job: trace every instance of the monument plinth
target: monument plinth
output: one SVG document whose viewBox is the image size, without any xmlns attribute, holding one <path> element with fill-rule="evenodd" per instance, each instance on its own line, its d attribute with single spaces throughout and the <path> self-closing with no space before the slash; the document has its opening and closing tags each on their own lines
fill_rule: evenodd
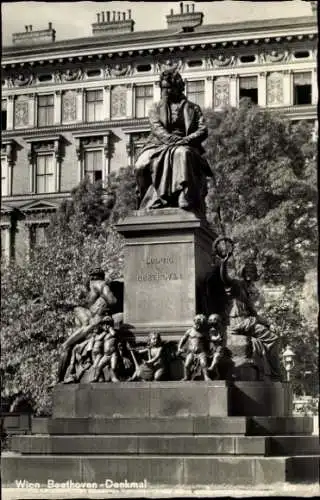
<svg viewBox="0 0 320 500">
<path fill-rule="evenodd" d="M 204 300 L 201 291 L 205 277 L 211 268 L 212 243 L 216 236 L 211 230 L 207 222 L 193 213 L 176 208 L 171 208 L 158 211 L 146 210 L 139 210 L 116 226 L 119 233 L 125 237 L 124 271 L 124 322 L 134 327 L 134 332 L 138 335 L 144 335 L 152 329 L 156 329 L 166 336 L 176 339 L 192 324 L 192 320 L 195 314 L 201 312 L 206 313 Z"/>
</svg>

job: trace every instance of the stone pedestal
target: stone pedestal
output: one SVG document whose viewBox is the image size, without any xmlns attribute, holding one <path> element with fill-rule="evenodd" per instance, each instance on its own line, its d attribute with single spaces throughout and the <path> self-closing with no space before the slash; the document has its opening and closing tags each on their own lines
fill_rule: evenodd
<svg viewBox="0 0 320 500">
<path fill-rule="evenodd" d="M 94 482 L 101 489 L 107 480 L 118 482 L 146 481 L 145 489 L 189 486 L 213 487 L 217 485 L 237 486 L 270 484 L 282 482 L 316 482 L 319 478 L 319 444 L 317 436 L 312 436 L 312 418 L 289 416 L 290 384 L 251 382 L 228 383 L 222 382 L 175 382 L 60 385 L 54 389 L 53 415 L 51 419 L 34 419 L 32 423 L 32 435 L 13 436 L 10 442 L 10 453 L 2 453 L 2 486 L 16 487 L 19 482 L 36 482 L 39 488 L 48 486 L 48 481 L 82 483 Z M 27 498 L 28 490 L 19 490 L 19 498 Z"/>
<path fill-rule="evenodd" d="M 191 325 L 193 317 L 196 313 L 202 312 L 206 313 L 202 285 L 205 277 L 211 268 L 212 244 L 216 236 L 210 229 L 206 221 L 189 212 L 179 209 L 163 209 L 155 211 L 137 211 L 117 225 L 117 230 L 125 237 L 124 280 L 125 287 L 124 294 L 124 322 L 133 326 L 136 334 L 144 335 L 152 329 L 157 329 L 164 335 L 176 339 Z"/>
</svg>

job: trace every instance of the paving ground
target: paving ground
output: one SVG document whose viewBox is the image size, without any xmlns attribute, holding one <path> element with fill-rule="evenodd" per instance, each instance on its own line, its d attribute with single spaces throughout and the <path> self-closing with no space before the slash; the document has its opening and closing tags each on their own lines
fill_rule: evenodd
<svg viewBox="0 0 320 500">
<path fill-rule="evenodd" d="M 244 497 L 249 498 L 277 496 L 284 497 L 309 498 L 320 496 L 320 488 L 318 484 L 295 485 L 287 484 L 277 484 L 270 486 L 265 486 L 247 487 L 230 489 L 230 487 L 222 488 L 218 489 L 214 486 L 203 488 L 204 487 L 184 488 L 156 488 L 133 490 L 105 490 L 61 489 L 57 490 L 47 489 L 38 489 L 6 488 L 2 488 L 2 496 L 3 500 L 77 500 L 84 499 L 91 500 L 96 500 L 139 498 L 152 499 L 163 498 L 221 498 L 225 497 L 242 498 Z"/>
</svg>

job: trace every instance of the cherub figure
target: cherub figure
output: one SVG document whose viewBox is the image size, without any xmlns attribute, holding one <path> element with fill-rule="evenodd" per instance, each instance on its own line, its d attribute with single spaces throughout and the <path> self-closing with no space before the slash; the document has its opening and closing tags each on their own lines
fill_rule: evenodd
<svg viewBox="0 0 320 500">
<path fill-rule="evenodd" d="M 148 342 L 148 346 L 145 348 L 135 350 L 141 354 L 148 354 L 148 359 L 143 361 L 142 365 L 139 366 L 136 360 L 132 348 L 131 350 L 135 364 L 136 368 L 135 372 L 130 379 L 131 381 L 140 378 L 144 378 L 144 371 L 144 367 L 149 367 L 152 371 L 152 380 L 158 381 L 162 379 L 166 372 L 166 358 L 165 354 L 164 343 L 158 331 L 153 331 L 149 333 Z"/>
<path fill-rule="evenodd" d="M 110 377 L 112 382 L 118 382 L 119 380 L 116 375 L 116 371 L 120 360 L 119 343 L 116 332 L 114 328 L 114 320 L 110 317 L 105 317 L 101 324 L 102 332 L 91 340 L 91 344 L 90 349 L 92 350 L 93 372 L 92 382 L 97 382 L 103 374 L 102 372 L 105 367 L 109 367 Z"/>
<path fill-rule="evenodd" d="M 195 377 L 200 367 L 200 369 L 205 381 L 209 381 L 211 380 L 208 373 L 208 366 L 207 362 L 208 350 L 208 335 L 207 328 L 208 326 L 206 317 L 202 314 L 199 314 L 194 317 L 192 328 L 188 329 L 180 341 L 178 347 L 178 354 L 183 353 L 183 347 L 187 344 L 186 350 L 187 354 L 184 365 L 184 376 L 183 380 L 189 380 Z"/>
<path fill-rule="evenodd" d="M 222 319 L 220 315 L 216 314 L 211 314 L 208 319 L 208 331 L 212 357 L 212 361 L 210 367 L 207 369 L 211 372 L 215 374 L 218 379 L 220 378 L 219 367 L 218 368 L 219 362 L 223 356 L 223 348 L 224 350 L 223 341 L 223 332 Z"/>
</svg>

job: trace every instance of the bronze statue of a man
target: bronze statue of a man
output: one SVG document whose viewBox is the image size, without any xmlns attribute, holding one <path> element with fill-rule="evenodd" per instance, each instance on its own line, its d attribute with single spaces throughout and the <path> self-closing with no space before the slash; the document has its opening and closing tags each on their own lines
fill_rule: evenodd
<svg viewBox="0 0 320 500">
<path fill-rule="evenodd" d="M 281 380 L 281 372 L 278 351 L 279 338 L 270 328 L 268 321 L 257 313 L 254 303 L 256 292 L 253 282 L 258 279 L 257 270 L 255 264 L 246 264 L 241 271 L 241 279 L 230 278 L 227 271 L 227 264 L 232 252 L 228 252 L 226 256 L 222 259 L 220 266 L 221 279 L 224 284 L 228 300 L 227 307 L 228 324 L 227 329 L 227 334 L 232 335 L 243 335 L 251 338 L 253 351 L 253 356 L 261 370 L 264 378 L 270 379 L 276 381 Z"/>
<path fill-rule="evenodd" d="M 207 162 L 202 156 L 204 150 L 201 144 L 207 137 L 208 133 L 200 107 L 188 100 L 184 94 L 184 83 L 177 69 L 171 68 L 162 72 L 160 78 L 161 100 L 153 105 L 149 113 L 151 133 L 135 164 L 135 169 L 139 201 L 139 208 L 153 208 L 178 207 L 196 212 L 205 213 L 204 199 L 207 193 L 207 177 L 212 177 L 212 172 Z"/>
</svg>

